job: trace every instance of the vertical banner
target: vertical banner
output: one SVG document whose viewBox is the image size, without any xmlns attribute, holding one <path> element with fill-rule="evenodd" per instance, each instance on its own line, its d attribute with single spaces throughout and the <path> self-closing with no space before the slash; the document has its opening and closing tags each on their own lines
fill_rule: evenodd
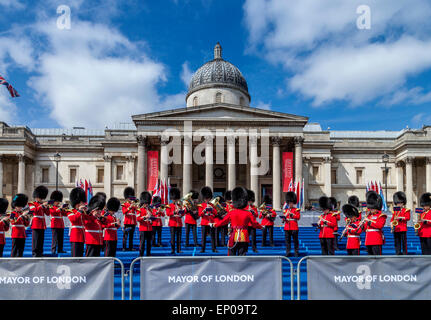
<svg viewBox="0 0 431 320">
<path fill-rule="evenodd" d="M 293 178 L 293 152 L 283 152 L 282 155 L 282 176 L 283 192 L 288 192 L 289 183 Z"/>
<path fill-rule="evenodd" d="M 152 191 L 150 190 L 154 190 L 155 187 L 157 182 L 159 172 L 159 168 L 158 151 L 148 151 L 147 156 L 147 163 L 148 183 L 147 190 Z"/>
</svg>

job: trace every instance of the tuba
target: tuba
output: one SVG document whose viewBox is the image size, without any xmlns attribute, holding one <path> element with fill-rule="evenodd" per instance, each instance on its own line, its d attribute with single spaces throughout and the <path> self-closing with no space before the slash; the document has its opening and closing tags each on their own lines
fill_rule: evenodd
<svg viewBox="0 0 431 320">
<path fill-rule="evenodd" d="M 211 200 L 210 201 L 209 203 L 214 207 L 216 211 L 216 215 L 220 217 L 222 219 L 226 212 L 224 208 L 221 204 L 220 201 L 220 197 L 216 197 Z"/>
<path fill-rule="evenodd" d="M 414 225 L 415 235 L 417 236 L 419 234 L 419 230 L 422 226 L 421 219 L 422 221 L 421 214 L 423 213 L 423 209 L 421 208 L 416 208 L 415 213 L 416 211 L 417 217 L 417 221 Z"/>
</svg>

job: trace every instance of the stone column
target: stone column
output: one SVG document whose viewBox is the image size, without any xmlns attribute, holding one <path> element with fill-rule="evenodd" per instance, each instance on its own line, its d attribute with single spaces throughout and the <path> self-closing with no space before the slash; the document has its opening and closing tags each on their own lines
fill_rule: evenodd
<svg viewBox="0 0 431 320">
<path fill-rule="evenodd" d="M 425 158 L 426 162 L 426 181 L 425 192 L 429 192 L 430 189 L 431 191 L 431 157 L 427 157 Z"/>
<path fill-rule="evenodd" d="M 192 140 L 190 136 L 185 135 L 184 137 L 183 150 L 183 185 L 182 190 L 183 196 L 187 194 L 192 188 Z"/>
<path fill-rule="evenodd" d="M 108 155 L 104 155 L 104 192 L 105 192 L 108 199 L 113 195 L 111 195 L 112 191 L 112 156 Z"/>
<path fill-rule="evenodd" d="M 258 156 L 257 149 L 257 140 L 258 140 L 256 136 L 251 136 L 249 137 L 250 149 L 250 190 L 254 191 L 255 195 L 255 204 L 260 204 L 260 198 L 258 174 L 257 157 Z"/>
<path fill-rule="evenodd" d="M 235 156 L 235 143 L 236 137 L 234 136 L 227 136 L 227 151 L 228 181 L 228 190 L 234 190 L 232 189 L 236 187 L 236 177 Z"/>
<path fill-rule="evenodd" d="M 213 179 L 213 138 L 212 136 L 208 136 L 207 138 L 206 136 L 205 155 L 205 166 L 206 164 L 205 173 L 205 182 L 206 186 L 210 186 L 213 191 L 213 184 L 214 186 Z"/>
<path fill-rule="evenodd" d="M 412 157 L 407 157 L 405 161 L 406 167 L 406 192 L 405 190 L 407 201 L 407 208 L 413 209 L 413 172 L 412 167 L 414 158 Z"/>
<path fill-rule="evenodd" d="M 160 141 L 161 145 L 160 160 L 160 179 L 166 181 L 166 180 L 168 176 L 168 158 L 167 145 L 169 141 L 169 137 L 163 136 L 162 136 Z"/>
<path fill-rule="evenodd" d="M 135 188 L 135 164 L 136 156 L 134 155 L 128 155 L 130 156 L 126 156 L 127 162 L 127 168 L 128 168 L 126 176 L 126 180 L 127 180 L 129 185 Z M 141 192 L 135 194 L 138 198 Z"/>
<path fill-rule="evenodd" d="M 281 209 L 281 168 L 280 145 L 281 141 L 280 137 L 272 137 L 271 141 L 273 145 L 273 168 L 272 172 L 273 178 L 273 207 L 276 211 Z"/>
<path fill-rule="evenodd" d="M 396 180 L 397 190 L 395 191 L 403 191 L 404 189 L 404 182 L 403 167 L 403 163 L 400 161 L 399 161 L 395 163 L 396 169 Z"/>
<path fill-rule="evenodd" d="M 324 194 L 328 197 L 332 196 L 331 195 L 331 171 L 331 157 L 325 157 L 324 160 Z"/>
<path fill-rule="evenodd" d="M 3 197 L 3 155 L 0 155 L 0 197 Z"/>
<path fill-rule="evenodd" d="M 25 159 L 23 154 L 17 154 L 18 160 L 18 180 L 17 193 L 25 193 Z"/>
<path fill-rule="evenodd" d="M 146 136 L 138 135 L 137 137 L 138 149 L 137 172 L 137 194 L 140 195 L 140 193 L 146 190 L 146 185 L 147 163 L 147 152 L 146 148 L 147 138 Z"/>
<path fill-rule="evenodd" d="M 299 136 L 298 137 L 294 137 L 295 151 L 295 179 L 296 183 L 298 180 L 302 185 L 302 169 L 303 165 L 302 156 L 302 147 L 304 139 L 305 138 L 303 138 Z"/>
</svg>

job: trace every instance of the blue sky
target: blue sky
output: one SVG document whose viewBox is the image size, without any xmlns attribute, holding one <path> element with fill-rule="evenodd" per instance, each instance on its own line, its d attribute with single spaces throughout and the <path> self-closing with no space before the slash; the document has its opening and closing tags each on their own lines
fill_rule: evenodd
<svg viewBox="0 0 431 320">
<path fill-rule="evenodd" d="M 306 116 L 326 129 L 341 130 L 400 130 L 406 127 L 418 128 L 431 123 L 429 108 L 431 101 L 431 22 L 431 6 L 426 0 L 366 1 L 370 11 L 370 29 L 357 29 L 357 19 L 363 15 L 356 10 L 364 1 L 340 0 L 313 1 L 263 0 L 231 1 L 226 0 L 94 1 L 72 0 L 48 1 L 0 0 L 0 73 L 15 86 L 22 97 L 11 99 L 5 89 L 0 90 L 0 119 L 12 125 L 25 125 L 35 128 L 83 126 L 89 128 L 103 128 L 118 122 L 131 122 L 130 115 L 185 106 L 185 96 L 188 82 L 193 72 L 213 57 L 213 47 L 219 41 L 223 48 L 223 57 L 238 67 L 246 78 L 252 100 L 251 106 Z M 71 30 L 57 28 L 57 20 L 63 14 L 56 11 L 61 4 L 70 7 Z"/>
</svg>

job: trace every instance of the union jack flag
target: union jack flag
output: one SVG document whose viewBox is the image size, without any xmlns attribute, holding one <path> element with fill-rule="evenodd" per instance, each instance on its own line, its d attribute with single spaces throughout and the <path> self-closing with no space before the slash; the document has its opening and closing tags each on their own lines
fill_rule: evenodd
<svg viewBox="0 0 431 320">
<path fill-rule="evenodd" d="M 18 97 L 20 96 L 16 90 L 0 75 L 0 84 L 6 86 L 12 98 L 13 97 Z"/>
</svg>

